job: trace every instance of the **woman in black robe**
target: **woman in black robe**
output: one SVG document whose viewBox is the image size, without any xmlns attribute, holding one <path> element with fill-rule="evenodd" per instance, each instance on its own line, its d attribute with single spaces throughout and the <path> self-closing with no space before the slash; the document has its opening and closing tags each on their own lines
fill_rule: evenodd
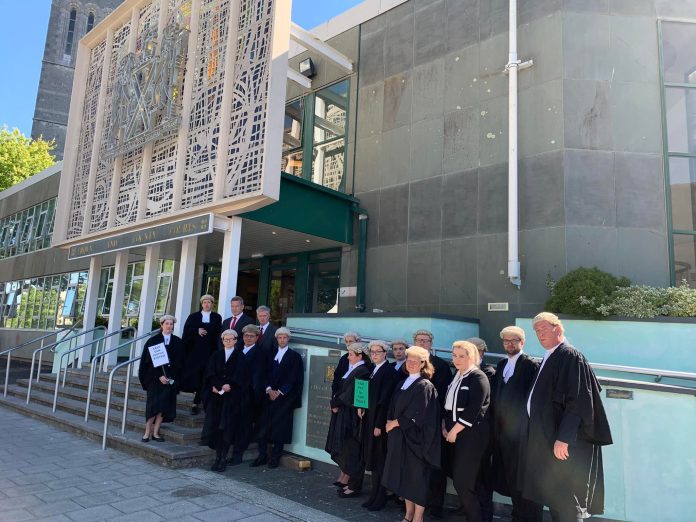
<svg viewBox="0 0 696 522">
<path fill-rule="evenodd" d="M 372 490 L 369 499 L 361 505 L 371 511 L 379 511 L 385 506 L 387 499 L 385 488 L 381 485 L 381 481 L 387 449 L 387 437 L 386 428 L 387 414 L 397 378 L 397 374 L 387 359 L 387 343 L 380 340 L 373 340 L 368 345 L 371 360 L 374 366 L 369 382 L 368 397 L 368 406 L 366 410 L 359 409 L 358 413 L 363 418 L 362 442 L 364 469 L 372 472 L 371 481 Z"/>
<path fill-rule="evenodd" d="M 433 374 L 433 368 L 429 361 L 429 351 L 421 347 L 411 346 L 407 351 L 406 369 L 409 375 L 399 383 L 394 391 L 386 424 L 386 430 L 388 434 L 387 451 L 382 480 L 382 485 L 396 494 L 405 498 L 406 507 L 405 520 L 415 522 L 422 522 L 425 506 L 428 500 L 429 481 L 431 470 L 440 466 L 440 407 L 436 390 L 429 379 Z"/>
<path fill-rule="evenodd" d="M 210 357 L 205 377 L 203 395 L 204 404 L 206 415 L 200 441 L 216 451 L 216 460 L 210 470 L 222 472 L 226 470 L 226 458 L 230 447 L 241 432 L 240 421 L 246 416 L 247 392 L 250 382 L 250 370 L 242 350 L 236 350 L 237 333 L 232 329 L 227 329 L 221 335 L 224 350 L 219 350 Z"/>
<path fill-rule="evenodd" d="M 206 294 L 200 298 L 201 310 L 190 314 L 184 325 L 183 338 L 186 348 L 185 361 L 181 378 L 181 390 L 195 394 L 191 410 L 191 414 L 195 415 L 199 413 L 199 408 L 201 401 L 201 390 L 209 358 L 217 349 L 222 323 L 222 317 L 212 310 L 214 303 L 214 297 Z"/>
<path fill-rule="evenodd" d="M 141 385 L 146 392 L 146 404 L 145 413 L 146 423 L 142 442 L 149 442 L 152 434 L 153 441 L 164 442 L 164 438 L 160 434 L 160 427 L 163 422 L 172 422 L 176 416 L 177 387 L 181 369 L 181 363 L 184 352 L 183 341 L 172 333 L 176 319 L 170 315 L 165 315 L 160 318 L 161 332 L 150 338 L 144 346 L 138 374 Z M 169 358 L 169 363 L 155 368 L 148 348 L 163 344 Z"/>
<path fill-rule="evenodd" d="M 337 386 L 337 390 L 330 403 L 332 412 L 325 450 L 330 454 L 333 461 L 337 463 L 344 479 L 348 479 L 345 484 L 339 485 L 338 493 L 340 497 L 349 498 L 359 495 L 362 486 L 361 459 L 361 435 L 362 421 L 354 404 L 355 383 L 356 379 L 368 380 L 371 372 L 369 364 L 369 353 L 367 347 L 361 343 L 353 343 L 348 346 L 347 356 L 348 364 L 347 371 L 341 378 Z M 350 482 L 353 476 L 359 477 L 357 482 Z"/>
<path fill-rule="evenodd" d="M 447 449 L 451 476 L 461 504 L 461 508 L 467 520 L 472 521 L 482 520 L 481 508 L 475 489 L 482 460 L 487 449 L 490 436 L 490 429 L 487 414 L 490 403 L 490 385 L 487 377 L 479 367 L 480 355 L 476 345 L 467 341 L 456 341 L 452 348 L 452 361 L 457 371 L 447 389 L 444 404 L 444 411 L 441 425 L 442 435 L 448 444 Z"/>
</svg>

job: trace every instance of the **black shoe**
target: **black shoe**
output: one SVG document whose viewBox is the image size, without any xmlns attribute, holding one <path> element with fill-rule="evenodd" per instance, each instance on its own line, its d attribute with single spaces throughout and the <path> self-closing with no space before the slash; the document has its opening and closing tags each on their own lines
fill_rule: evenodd
<svg viewBox="0 0 696 522">
<path fill-rule="evenodd" d="M 432 506 L 429 511 L 430 517 L 434 518 L 439 520 L 443 518 L 443 514 L 442 507 L 440 506 Z"/>
<path fill-rule="evenodd" d="M 369 509 L 370 508 L 371 508 L 374 502 L 374 500 L 375 499 L 371 498 L 361 504 L 361 507 Z"/>
<path fill-rule="evenodd" d="M 340 481 L 337 481 L 333 482 L 333 485 L 337 487 L 343 488 L 343 487 L 347 486 L 347 483 L 341 483 Z"/>
<path fill-rule="evenodd" d="M 214 471 L 219 472 L 220 470 L 221 463 L 221 459 L 216 459 L 214 463 L 211 467 L 211 471 Z"/>
<path fill-rule="evenodd" d="M 250 467 L 258 467 L 264 465 L 268 463 L 267 457 L 257 457 L 255 460 L 250 463 Z"/>
<path fill-rule="evenodd" d="M 151 439 L 157 442 L 165 442 L 165 440 L 164 438 L 160 436 L 158 437 L 153 435 Z"/>
<path fill-rule="evenodd" d="M 216 471 L 220 472 L 224 472 L 226 469 L 226 461 L 227 460 L 223 459 L 220 461 L 220 465 L 219 465 L 217 470 Z"/>
<path fill-rule="evenodd" d="M 226 461 L 228 465 L 233 466 L 238 465 L 242 463 L 242 456 L 238 455 L 234 455 Z"/>
<path fill-rule="evenodd" d="M 355 490 L 350 493 L 346 493 L 345 491 L 339 491 L 337 495 L 341 498 L 354 498 L 360 496 L 361 492 L 359 490 Z"/>
<path fill-rule="evenodd" d="M 148 443 L 150 441 L 150 437 L 142 437 L 141 442 L 146 443 Z"/>
<path fill-rule="evenodd" d="M 196 405 L 194 405 L 191 409 L 191 415 L 198 415 L 199 413 L 199 407 Z"/>
<path fill-rule="evenodd" d="M 369 510 L 367 511 L 379 511 L 383 509 L 386 505 L 386 499 L 385 499 L 381 501 L 376 501 L 370 505 L 367 509 Z"/>
<path fill-rule="evenodd" d="M 272 461 L 269 461 L 268 466 L 269 469 L 274 469 L 279 467 L 279 461 L 274 460 L 270 460 Z"/>
</svg>

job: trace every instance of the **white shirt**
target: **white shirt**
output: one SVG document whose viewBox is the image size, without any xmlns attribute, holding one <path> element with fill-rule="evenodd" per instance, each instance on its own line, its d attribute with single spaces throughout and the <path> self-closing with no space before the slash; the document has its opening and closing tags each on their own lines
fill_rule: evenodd
<svg viewBox="0 0 696 522">
<path fill-rule="evenodd" d="M 167 346 L 170 344 L 171 334 L 167 335 L 165 335 L 163 334 L 164 341 L 164 345 Z"/>
<path fill-rule="evenodd" d="M 244 346 L 243 351 L 244 355 L 245 355 L 256 345 L 253 345 L 249 346 Z"/>
<path fill-rule="evenodd" d="M 281 348 L 279 347 L 276 355 L 274 359 L 274 360 L 280 364 L 282 360 L 283 356 L 284 356 L 288 349 L 288 345 L 287 347 Z"/>
<path fill-rule="evenodd" d="M 375 366 L 372 372 L 371 377 L 373 377 L 379 369 L 380 368 L 387 362 L 386 359 L 379 364 Z"/>
<path fill-rule="evenodd" d="M 202 322 L 205 323 L 210 323 L 210 317 L 211 313 L 210 311 L 206 312 L 207 311 L 201 311 L 202 317 Z"/>
<path fill-rule="evenodd" d="M 397 360 L 395 363 L 395 370 L 399 370 L 404 363 L 405 361 L 405 359 L 400 361 Z"/>
<path fill-rule="evenodd" d="M 224 348 L 225 354 L 225 361 L 226 363 L 234 350 L 234 347 L 230 347 L 232 348 Z"/>
<path fill-rule="evenodd" d="M 503 379 L 506 384 L 509 379 L 513 376 L 515 369 L 517 361 L 522 353 L 522 350 L 516 354 L 512 356 L 508 356 L 508 360 L 503 370 Z"/>
<path fill-rule="evenodd" d="M 268 323 L 264 324 L 266 325 L 259 325 L 260 335 L 263 335 L 265 332 L 266 327 L 267 329 Z"/>
<path fill-rule="evenodd" d="M 455 409 L 456 405 L 456 397 L 459 390 L 461 386 L 461 381 L 467 376 L 468 376 L 472 369 L 469 369 L 466 373 L 462 374 L 458 371 L 455 375 L 452 381 L 449 385 L 447 390 L 445 402 L 445 410 L 451 411 Z"/>
<path fill-rule="evenodd" d="M 411 384 L 421 377 L 420 371 L 419 373 L 413 374 L 409 374 L 409 375 L 401 387 L 401 390 L 405 390 L 409 388 Z"/>
<path fill-rule="evenodd" d="M 343 379 L 347 379 L 352 371 L 356 368 L 364 364 L 364 360 L 360 360 L 354 365 L 349 365 L 348 371 L 346 372 L 342 378 Z"/>
<path fill-rule="evenodd" d="M 531 416 L 531 401 L 535 386 L 543 369 L 545 364 L 548 359 L 559 346 L 565 342 L 565 337 L 561 342 L 552 348 L 547 350 L 544 355 L 542 363 L 539 369 L 534 383 L 529 395 L 527 403 L 527 408 L 528 416 Z"/>
</svg>

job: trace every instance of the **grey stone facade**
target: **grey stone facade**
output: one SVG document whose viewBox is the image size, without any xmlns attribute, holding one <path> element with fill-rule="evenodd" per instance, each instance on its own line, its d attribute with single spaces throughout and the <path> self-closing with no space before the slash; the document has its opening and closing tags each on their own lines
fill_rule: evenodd
<svg viewBox="0 0 696 522">
<path fill-rule="evenodd" d="M 53 0 L 49 22 L 33 121 L 31 136 L 36 139 L 41 136 L 46 140 L 56 139 L 56 147 L 53 152 L 58 160 L 63 159 L 63 154 L 78 42 L 86 33 L 89 15 L 94 14 L 94 25 L 96 25 L 120 4 L 122 0 Z M 71 52 L 67 54 L 68 30 L 70 19 L 70 11 L 76 9 L 75 29 L 72 40 Z"/>
<path fill-rule="evenodd" d="M 507 277 L 507 77 L 501 74 L 508 58 L 508 1 L 499 0 L 412 0 L 361 25 L 354 192 L 370 215 L 367 260 L 367 308 L 398 312 L 438 312 L 480 317 L 482 336 L 494 340 L 500 327 L 518 315 L 539 312 L 549 295 L 544 282 L 579 266 L 595 266 L 640 283 L 668 286 L 670 275 L 664 182 L 657 17 L 696 17 L 696 1 L 640 0 L 520 0 L 518 40 L 520 60 L 534 59 L 534 67 L 519 73 L 519 175 L 521 290 L 510 284 Z M 510 314 L 486 312 L 488 302 L 509 302 Z"/>
</svg>

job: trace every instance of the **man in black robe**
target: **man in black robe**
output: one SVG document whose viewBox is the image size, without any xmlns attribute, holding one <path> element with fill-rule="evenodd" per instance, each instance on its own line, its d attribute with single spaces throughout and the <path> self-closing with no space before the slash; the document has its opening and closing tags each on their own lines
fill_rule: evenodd
<svg viewBox="0 0 696 522">
<path fill-rule="evenodd" d="M 512 501 L 511 522 L 542 522 L 543 506 L 522 497 L 517 479 L 520 440 L 519 432 L 527 396 L 536 376 L 539 364 L 523 352 L 525 341 L 525 333 L 522 328 L 515 326 L 507 326 L 500 333 L 504 350 L 507 356 L 498 363 L 492 387 L 493 445 L 493 488 L 500 494 L 511 497 Z"/>
<path fill-rule="evenodd" d="M 304 376 L 303 362 L 300 354 L 289 348 L 290 332 L 288 328 L 282 327 L 277 329 L 276 336 L 278 343 L 278 348 L 271 363 L 265 390 L 266 400 L 264 415 L 263 430 L 259 437 L 259 455 L 249 466 L 257 467 L 267 463 L 269 468 L 278 468 L 284 445 L 292 442 L 294 409 L 301 407 L 301 401 Z M 267 451 L 269 443 L 274 445 L 269 460 Z"/>
<path fill-rule="evenodd" d="M 275 354 L 278 345 L 275 336 L 277 328 L 270 323 L 271 309 L 263 304 L 257 308 L 256 313 L 259 329 L 259 337 L 256 343 L 266 355 L 268 359 L 272 358 Z"/>
<path fill-rule="evenodd" d="M 256 343 L 259 336 L 259 329 L 256 325 L 248 324 L 243 329 L 243 345 L 241 352 L 245 359 L 250 375 L 249 384 L 244 394 L 245 408 L 245 417 L 238 419 L 238 436 L 234 444 L 233 454 L 228 463 L 233 466 L 241 464 L 243 456 L 250 443 L 259 434 L 258 423 L 262 421 L 262 414 L 265 403 L 265 389 L 267 382 L 267 377 L 269 360 L 266 355 Z"/>
<path fill-rule="evenodd" d="M 442 410 L 444 405 L 447 389 L 452 379 L 452 372 L 449 363 L 434 354 L 432 345 L 433 341 L 433 333 L 427 330 L 419 329 L 413 335 L 414 345 L 424 348 L 430 353 L 430 362 L 434 369 L 434 375 L 430 380 L 436 389 L 439 403 Z M 442 510 L 446 488 L 447 480 L 445 462 L 442 462 L 440 468 L 434 468 L 431 473 L 430 480 L 428 509 L 431 517 L 439 519 L 443 516 Z M 439 452 L 444 460 L 446 451 Z M 438 444 L 442 445 L 442 437 L 438 437 Z"/>
<path fill-rule="evenodd" d="M 344 333 L 344 344 L 346 351 L 346 353 L 341 356 L 334 371 L 332 383 L 332 398 L 334 397 L 338 390 L 342 378 L 348 369 L 349 364 L 347 358 L 347 347 L 354 343 L 360 342 L 360 335 L 352 331 Z"/>
<path fill-rule="evenodd" d="M 542 312 L 533 319 L 533 326 L 540 343 L 545 349 L 544 358 L 526 401 L 520 456 L 520 482 L 522 496 L 539 504 L 549 506 L 553 522 L 578 522 L 592 514 L 603 514 L 604 492 L 601 446 L 612 444 L 610 429 L 601 398 L 601 388 L 593 371 L 584 356 L 565 340 L 563 326 L 559 318 L 552 313 Z"/>
<path fill-rule="evenodd" d="M 244 313 L 244 301 L 242 297 L 238 296 L 233 296 L 230 303 L 232 316 L 223 320 L 222 325 L 222 332 L 228 329 L 232 329 L 237 332 L 238 338 L 236 348 L 242 348 L 243 344 L 243 338 L 242 331 L 244 327 L 249 324 L 254 324 L 254 320 L 249 316 Z M 222 343 L 220 342 L 219 347 L 222 348 Z"/>
</svg>

